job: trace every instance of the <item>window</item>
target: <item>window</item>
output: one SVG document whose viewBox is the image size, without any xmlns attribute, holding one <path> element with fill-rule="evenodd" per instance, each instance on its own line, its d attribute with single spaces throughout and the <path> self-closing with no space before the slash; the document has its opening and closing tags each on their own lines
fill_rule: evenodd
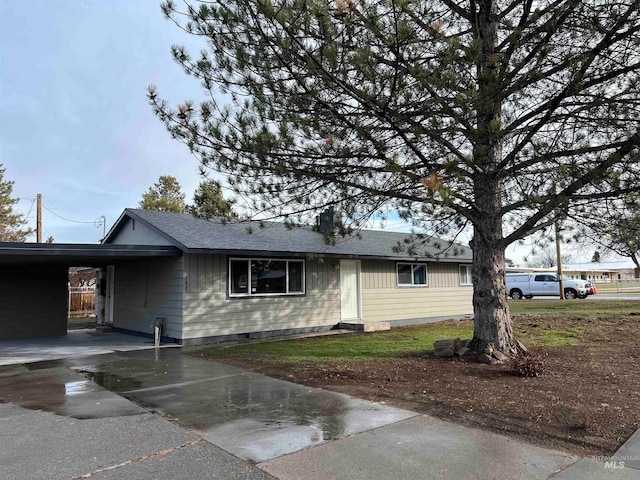
<svg viewBox="0 0 640 480">
<path fill-rule="evenodd" d="M 557 280 L 555 276 L 553 275 L 536 275 L 534 279 L 534 281 L 543 282 L 556 282 Z"/>
<path fill-rule="evenodd" d="M 427 272 L 427 268 L 426 264 L 397 263 L 397 286 L 424 286 L 428 285 Z"/>
<path fill-rule="evenodd" d="M 459 265 L 459 281 L 460 285 L 473 285 L 472 276 L 472 265 Z"/>
<path fill-rule="evenodd" d="M 304 294 L 304 260 L 268 259 L 245 259 L 231 258 L 229 262 L 229 296 L 236 296 L 296 295 Z"/>
</svg>

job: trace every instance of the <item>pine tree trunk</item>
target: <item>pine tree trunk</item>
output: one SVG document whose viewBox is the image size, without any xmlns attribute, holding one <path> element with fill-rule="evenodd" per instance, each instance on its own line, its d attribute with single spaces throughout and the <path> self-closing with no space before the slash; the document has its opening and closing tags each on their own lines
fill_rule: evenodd
<svg viewBox="0 0 640 480">
<path fill-rule="evenodd" d="M 476 232 L 472 241 L 473 259 L 472 273 L 474 280 L 473 305 L 474 311 L 474 336 L 471 346 L 472 351 L 483 352 L 489 344 L 504 353 L 509 353 L 515 343 L 507 298 L 505 275 L 505 262 L 504 251 L 499 245 L 501 240 L 495 235 L 486 234 L 490 232 L 482 232 L 482 225 L 475 225 Z"/>
<path fill-rule="evenodd" d="M 506 354 L 511 348 L 514 342 L 506 291 L 505 265 L 502 226 L 502 181 L 499 166 L 502 160 L 501 101 L 502 80 L 497 49 L 498 10 L 496 0 L 480 0 L 476 13 L 475 33 L 481 46 L 477 64 L 478 93 L 476 98 L 477 130 L 473 154 L 476 167 L 473 179 L 476 214 L 473 221 L 474 235 L 471 245 L 473 256 L 472 274 L 474 279 L 473 305 L 474 309 L 474 338 L 471 344 L 472 351 L 482 352 L 490 344 Z"/>
</svg>

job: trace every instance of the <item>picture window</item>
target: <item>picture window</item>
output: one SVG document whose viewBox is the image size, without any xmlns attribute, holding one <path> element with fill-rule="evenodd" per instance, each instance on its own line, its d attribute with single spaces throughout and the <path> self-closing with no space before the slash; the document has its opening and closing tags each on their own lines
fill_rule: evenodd
<svg viewBox="0 0 640 480">
<path fill-rule="evenodd" d="M 258 296 L 281 295 L 300 295 L 305 293 L 304 260 L 274 259 L 249 259 L 231 258 L 229 262 L 229 296 Z"/>
</svg>

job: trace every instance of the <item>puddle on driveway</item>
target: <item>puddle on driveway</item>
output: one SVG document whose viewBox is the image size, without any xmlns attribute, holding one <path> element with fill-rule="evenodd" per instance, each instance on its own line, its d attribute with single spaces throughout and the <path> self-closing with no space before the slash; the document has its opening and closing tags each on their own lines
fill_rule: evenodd
<svg viewBox="0 0 640 480">
<path fill-rule="evenodd" d="M 184 354 L 177 348 L 126 352 L 49 362 L 38 365 L 12 367 L 8 370 L 0 368 L 0 401 L 16 403 L 26 408 L 40 409 L 77 418 L 89 418 L 146 413 L 143 408 L 159 413 L 185 427 L 197 431 L 209 441 L 241 458 L 260 462 L 328 441 L 409 418 L 415 413 L 351 398 L 343 395 L 274 379 Z"/>
<path fill-rule="evenodd" d="M 35 368 L 31 365 L 19 365 L 0 368 L 0 403 L 12 403 L 31 410 L 40 410 L 79 419 L 98 418 L 133 415 L 147 413 L 144 409 L 105 389 L 78 373 L 57 364 L 50 364 L 46 369 L 42 366 Z"/>
<path fill-rule="evenodd" d="M 72 366 L 102 386 L 117 392 L 125 397 L 186 427 L 197 431 L 211 442 L 241 458 L 259 462 L 315 445 L 411 417 L 414 413 L 352 398 L 335 393 L 278 380 L 184 354 L 178 349 L 130 352 L 96 362 L 87 362 Z"/>
</svg>

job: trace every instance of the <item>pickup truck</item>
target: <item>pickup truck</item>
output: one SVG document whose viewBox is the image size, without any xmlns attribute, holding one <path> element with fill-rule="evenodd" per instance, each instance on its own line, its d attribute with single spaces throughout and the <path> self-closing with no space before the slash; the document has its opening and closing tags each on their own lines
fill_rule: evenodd
<svg viewBox="0 0 640 480">
<path fill-rule="evenodd" d="M 506 275 L 506 284 L 508 295 L 513 299 L 531 298 L 535 296 L 559 296 L 558 274 L 548 273 L 515 273 Z M 591 286 L 590 282 L 582 280 L 574 280 L 567 276 L 563 276 L 563 286 L 566 299 L 585 298 L 591 293 Z"/>
</svg>

